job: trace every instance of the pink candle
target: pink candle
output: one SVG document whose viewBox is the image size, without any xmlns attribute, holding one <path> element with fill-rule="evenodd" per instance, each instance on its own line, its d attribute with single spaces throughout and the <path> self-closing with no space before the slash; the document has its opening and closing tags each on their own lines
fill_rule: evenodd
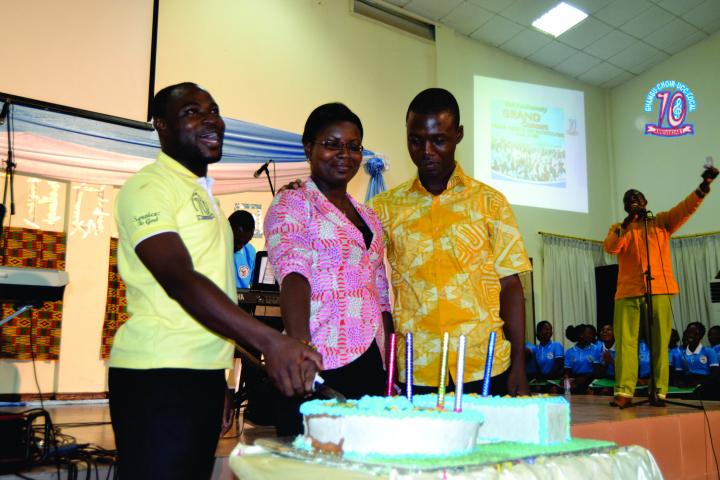
<svg viewBox="0 0 720 480">
<path fill-rule="evenodd" d="M 397 341 L 395 332 L 390 335 L 390 341 L 389 352 L 387 352 L 388 357 L 387 366 L 387 375 L 386 396 L 392 396 L 393 392 L 394 379 L 395 367 L 396 345 Z"/>
</svg>

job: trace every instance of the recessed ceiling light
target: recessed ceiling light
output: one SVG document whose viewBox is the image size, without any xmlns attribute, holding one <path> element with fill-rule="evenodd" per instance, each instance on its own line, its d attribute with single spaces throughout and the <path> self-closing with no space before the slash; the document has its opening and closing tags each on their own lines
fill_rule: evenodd
<svg viewBox="0 0 720 480">
<path fill-rule="evenodd" d="M 560 3 L 531 23 L 533 27 L 557 37 L 578 23 L 585 19 L 589 15 L 575 7 L 564 2 Z"/>
</svg>

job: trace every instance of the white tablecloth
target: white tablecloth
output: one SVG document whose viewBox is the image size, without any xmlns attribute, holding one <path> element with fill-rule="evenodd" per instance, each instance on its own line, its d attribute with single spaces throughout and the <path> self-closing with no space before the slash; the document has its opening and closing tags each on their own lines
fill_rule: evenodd
<svg viewBox="0 0 720 480">
<path fill-rule="evenodd" d="M 273 453 L 259 446 L 249 446 L 241 443 L 236 446 L 229 458 L 230 469 L 241 479 L 246 480 L 274 479 L 281 480 L 298 479 L 319 480 L 383 478 L 394 479 L 466 479 L 480 480 L 499 479 L 505 480 L 524 479 L 551 480 L 590 479 L 594 480 L 613 479 L 631 479 L 644 480 L 663 479 L 662 475 L 651 453 L 640 446 L 621 447 L 602 453 L 598 453 L 544 457 L 538 457 L 534 463 L 507 463 L 468 469 L 462 472 L 448 471 L 438 471 L 402 474 L 388 467 L 387 475 L 379 475 L 356 468 L 348 469 L 286 457 Z"/>
</svg>

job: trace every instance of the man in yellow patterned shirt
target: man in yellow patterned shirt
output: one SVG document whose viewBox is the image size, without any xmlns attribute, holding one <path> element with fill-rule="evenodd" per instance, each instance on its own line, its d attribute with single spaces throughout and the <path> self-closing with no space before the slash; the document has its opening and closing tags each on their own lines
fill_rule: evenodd
<svg viewBox="0 0 720 480">
<path fill-rule="evenodd" d="M 373 198 L 370 203 L 382 221 L 392 273 L 392 283 L 395 295 L 394 318 L 398 338 L 399 378 L 404 381 L 405 334 L 412 331 L 414 343 L 414 365 L 413 388 L 416 393 L 436 391 L 439 383 L 443 332 L 449 332 L 451 342 L 448 366 L 452 388 L 456 371 L 458 338 L 461 333 L 467 336 L 464 392 L 480 394 L 490 331 L 497 333 L 492 373 L 491 394 L 528 394 L 524 360 L 524 300 L 518 274 L 531 269 L 511 208 L 503 195 L 492 188 L 467 176 L 455 161 L 455 149 L 463 137 L 463 128 L 459 123 L 459 108 L 452 94 L 444 89 L 432 88 L 419 93 L 410 104 L 406 119 L 408 151 L 418 170 L 418 177 Z"/>
</svg>

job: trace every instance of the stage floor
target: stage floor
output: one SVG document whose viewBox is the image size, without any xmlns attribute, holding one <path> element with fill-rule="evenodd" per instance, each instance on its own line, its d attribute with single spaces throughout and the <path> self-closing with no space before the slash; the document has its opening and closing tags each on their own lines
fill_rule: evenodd
<svg viewBox="0 0 720 480">
<path fill-rule="evenodd" d="M 636 444 L 649 449 L 654 455 L 666 478 L 694 480 L 704 478 L 720 479 L 717 474 L 713 443 L 720 453 L 720 402 L 704 402 L 708 416 L 699 410 L 673 405 L 661 408 L 646 405 L 622 410 L 608 406 L 611 397 L 603 396 L 575 395 L 570 397 L 572 433 L 574 437 L 594 438 L 613 441 L 623 446 Z M 91 443 L 106 449 L 115 449 L 108 404 L 88 405 L 63 405 L 46 407 L 54 424 L 62 428 L 62 432 L 76 438 L 77 443 Z M 235 425 L 219 443 L 217 450 L 218 463 L 213 478 L 230 478 L 226 458 L 239 441 L 250 445 L 258 438 L 275 437 L 273 427 L 258 427 L 246 422 L 240 431 Z M 29 408 L 0 408 L 4 411 L 23 411 Z M 697 401 L 685 401 L 684 403 L 698 405 Z"/>
</svg>

